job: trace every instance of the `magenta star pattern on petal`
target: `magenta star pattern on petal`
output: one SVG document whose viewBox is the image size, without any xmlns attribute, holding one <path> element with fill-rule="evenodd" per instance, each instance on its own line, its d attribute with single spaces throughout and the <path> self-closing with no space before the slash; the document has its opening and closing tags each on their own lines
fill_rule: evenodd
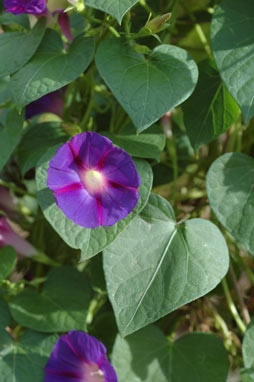
<svg viewBox="0 0 254 382">
<path fill-rule="evenodd" d="M 114 369 L 107 359 L 105 346 L 94 337 L 80 331 L 69 331 L 66 335 L 60 336 L 55 345 L 45 369 L 45 382 L 70 382 L 74 381 L 79 382 L 117 382 L 117 376 Z"/>
<path fill-rule="evenodd" d="M 121 149 L 114 146 L 110 140 L 94 132 L 85 132 L 75 136 L 68 142 L 61 146 L 49 164 L 47 185 L 54 193 L 55 199 L 58 206 L 64 213 L 64 214 L 76 224 L 88 228 L 94 228 L 100 226 L 111 226 L 121 219 L 125 218 L 135 207 L 139 199 L 138 190 L 140 183 L 140 178 L 130 155 Z"/>
<path fill-rule="evenodd" d="M 20 14 L 24 13 L 37 15 L 43 13 L 46 9 L 46 0 L 4 0 L 5 12 L 10 12 L 14 14 Z"/>
</svg>

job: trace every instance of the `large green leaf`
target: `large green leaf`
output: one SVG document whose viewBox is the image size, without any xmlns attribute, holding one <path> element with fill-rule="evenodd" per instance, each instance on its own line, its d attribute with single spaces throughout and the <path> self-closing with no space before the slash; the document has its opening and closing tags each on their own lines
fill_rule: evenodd
<svg viewBox="0 0 254 382">
<path fill-rule="evenodd" d="M 125 42 L 120 39 L 109 39 L 102 42 L 99 46 L 96 56 L 96 65 L 102 77 L 117 99 L 129 115 L 139 131 L 143 131 L 165 114 L 169 110 L 178 105 L 188 98 L 193 91 L 198 79 L 198 72 L 196 64 L 188 53 L 184 50 L 178 47 L 164 44 L 157 47 L 151 52 L 147 58 L 133 51 L 131 47 Z"/>
<path fill-rule="evenodd" d="M 90 300 L 90 296 L 89 285 L 85 276 L 73 268 L 65 266 L 60 268 L 53 269 L 49 272 L 47 280 L 41 293 L 31 289 L 27 289 L 11 301 L 10 306 L 11 313 L 14 319 L 20 324 L 26 327 L 42 332 L 64 332 L 70 330 L 85 330 L 87 313 Z"/>
<path fill-rule="evenodd" d="M 221 340 L 213 334 L 201 333 L 193 333 L 185 335 L 173 343 L 169 342 L 160 330 L 160 329 L 154 326 L 149 326 L 124 339 L 118 335 L 113 349 L 112 362 L 115 368 L 119 378 L 119 382 L 133 381 L 140 382 L 225 382 L 226 380 L 229 368 L 229 360 L 225 349 Z"/>
<path fill-rule="evenodd" d="M 11 98 L 10 83 L 10 79 L 9 77 L 5 77 L 0 79 L 0 106 L 7 102 Z"/>
<path fill-rule="evenodd" d="M 21 68 L 34 54 L 38 47 L 42 39 L 45 32 L 45 27 L 46 25 L 45 18 L 41 18 L 36 24 L 34 28 L 28 32 L 5 32 L 0 35 L 0 77 L 4 77 L 15 72 Z"/>
<path fill-rule="evenodd" d="M 148 203 L 142 213 L 135 218 L 124 231 L 104 252 L 104 268 L 109 296 L 113 307 L 120 332 L 124 336 L 129 334 L 151 323 L 183 305 L 206 294 L 216 286 L 228 271 L 228 250 L 224 239 L 217 227 L 207 220 L 199 219 L 193 219 L 180 224 L 176 223 L 173 211 L 169 203 L 164 199 L 156 195 L 151 195 Z"/>
<path fill-rule="evenodd" d="M 108 132 L 104 133 L 103 131 L 101 134 L 109 138 L 114 144 L 128 152 L 132 156 L 140 158 L 153 158 L 159 161 L 161 153 L 165 146 L 166 137 L 161 127 L 157 125 L 155 125 L 143 132 L 142 134 L 138 134 L 135 128 L 130 126 L 122 131 L 118 135 Z"/>
<path fill-rule="evenodd" d="M 248 368 L 254 368 L 254 322 L 251 322 L 248 326 L 246 332 L 245 331 L 242 347 L 243 359 L 245 367 Z"/>
<path fill-rule="evenodd" d="M 239 243 L 243 245 L 246 250 L 254 254 L 254 238 L 253 234 L 254 230 L 254 195 L 253 191 L 254 183 L 254 159 L 242 153 L 228 153 L 218 158 L 212 165 L 209 170 L 207 177 L 207 191 L 210 204 L 219 221 Z"/>
<path fill-rule="evenodd" d="M 0 329 L 3 329 L 9 324 L 11 317 L 8 305 L 6 301 L 0 297 Z"/>
<path fill-rule="evenodd" d="M 5 25 L 14 24 L 19 25 L 28 30 L 30 29 L 30 24 L 28 14 L 24 14 L 24 13 L 16 15 L 8 12 L 7 12 L 0 15 L 0 25 Z"/>
<path fill-rule="evenodd" d="M 216 7 L 211 26 L 211 40 L 213 53 L 221 76 L 229 91 L 240 107 L 244 116 L 246 124 L 254 114 L 254 35 L 253 31 L 254 13 L 253 0 L 245 0 L 243 3 L 237 0 L 224 0 Z"/>
<path fill-rule="evenodd" d="M 203 61 L 199 66 L 199 78 L 197 86 L 190 97 L 182 106 L 184 113 L 184 120 L 188 136 L 195 151 L 203 144 L 206 144 L 216 138 L 230 127 L 231 124 L 236 120 L 239 113 L 239 109 L 236 103 L 223 84 L 218 73 L 211 65 L 208 61 Z"/>
<path fill-rule="evenodd" d="M 9 276 L 15 265 L 16 261 L 16 253 L 14 249 L 10 246 L 4 246 L 0 251 L 0 281 L 5 279 Z"/>
<path fill-rule="evenodd" d="M 135 162 L 137 170 L 141 178 L 141 185 L 139 189 L 139 194 L 140 198 L 138 203 L 134 210 L 125 219 L 121 220 L 115 225 L 108 227 L 101 226 L 97 228 L 89 229 L 77 225 L 71 220 L 69 220 L 57 206 L 52 192 L 46 187 L 48 162 L 54 155 L 57 149 L 55 148 L 48 151 L 42 158 L 37 167 L 36 176 L 38 196 L 39 203 L 46 218 L 66 243 L 73 248 L 81 249 L 81 261 L 89 258 L 95 255 L 101 251 L 114 240 L 117 236 L 129 223 L 144 207 L 148 199 L 152 184 L 152 171 L 150 166 L 145 160 L 136 160 Z"/>
<path fill-rule="evenodd" d="M 19 71 L 12 77 L 11 86 L 13 97 L 17 105 L 22 107 L 50 92 L 54 91 L 62 87 L 76 79 L 88 66 L 93 58 L 94 50 L 94 40 L 90 38 L 86 38 L 82 35 L 77 36 L 69 47 L 67 51 L 64 51 L 63 43 L 59 34 L 52 29 L 48 29 L 36 53 L 30 61 Z"/>
<path fill-rule="evenodd" d="M 120 24 L 125 13 L 134 5 L 139 1 L 137 0 L 88 0 L 84 0 L 85 4 L 85 5 L 98 9 L 111 15 L 117 19 L 119 23 Z"/>
<path fill-rule="evenodd" d="M 18 152 L 19 162 L 20 168 L 23 175 L 29 170 L 34 167 L 35 167 L 38 161 L 45 153 L 49 148 L 58 144 L 67 141 L 69 136 L 63 130 L 60 123 L 56 122 L 49 122 L 47 123 L 37 124 L 27 131 L 25 135 L 24 135 L 18 148 Z"/>
<path fill-rule="evenodd" d="M 248 326 L 246 332 L 245 331 L 242 347 L 243 359 L 245 368 L 241 372 L 242 382 L 253 382 L 254 378 L 254 322 L 252 321 Z"/>
<path fill-rule="evenodd" d="M 19 342 L 14 341 L 7 331 L 1 330 L 0 335 L 0 373 L 2 382 L 44 382 L 44 368 L 47 362 L 53 347 L 57 339 L 56 335 L 49 336 L 44 334 L 28 331 L 23 335 Z"/>
<path fill-rule="evenodd" d="M 0 172 L 6 163 L 14 150 L 18 144 L 20 140 L 23 127 L 24 119 L 24 113 L 19 114 L 16 109 L 13 108 L 8 111 L 8 113 L 5 126 L 0 126 Z"/>
</svg>

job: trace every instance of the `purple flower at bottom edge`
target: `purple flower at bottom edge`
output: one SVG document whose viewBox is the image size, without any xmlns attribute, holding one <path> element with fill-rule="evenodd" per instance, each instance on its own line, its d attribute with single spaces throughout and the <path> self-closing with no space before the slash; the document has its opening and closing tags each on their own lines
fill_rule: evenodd
<svg viewBox="0 0 254 382">
<path fill-rule="evenodd" d="M 80 331 L 71 331 L 64 335 L 59 337 L 54 347 L 45 369 L 45 382 L 117 382 L 117 376 L 114 369 L 107 359 L 105 346 L 94 337 Z"/>
<path fill-rule="evenodd" d="M 14 14 L 21 14 L 23 13 L 34 14 L 34 15 L 43 13 L 46 9 L 46 0 L 4 0 L 4 4 L 6 12 L 10 12 Z"/>
<path fill-rule="evenodd" d="M 109 226 L 124 218 L 133 210 L 137 203 L 139 198 L 138 189 L 140 185 L 140 178 L 131 157 L 125 151 L 114 146 L 109 139 L 93 132 L 87 132 L 78 134 L 58 149 L 55 155 L 49 164 L 48 172 L 47 185 L 54 193 L 57 205 L 64 213 L 64 214 L 76 224 L 88 228 L 94 228 L 101 225 L 105 226 Z"/>
</svg>

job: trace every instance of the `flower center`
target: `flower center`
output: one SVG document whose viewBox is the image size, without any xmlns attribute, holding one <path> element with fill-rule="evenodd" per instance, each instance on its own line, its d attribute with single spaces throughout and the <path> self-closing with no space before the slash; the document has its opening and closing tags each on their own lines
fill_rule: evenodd
<svg viewBox="0 0 254 382">
<path fill-rule="evenodd" d="M 83 178 L 84 183 L 87 189 L 90 194 L 94 194 L 100 192 L 102 189 L 105 182 L 103 177 L 101 173 L 95 170 L 88 170 Z"/>
<path fill-rule="evenodd" d="M 98 365 L 92 362 L 88 364 L 87 363 L 84 369 L 83 378 L 84 378 L 84 382 L 104 382 L 104 375 L 103 371 L 98 368 Z"/>
</svg>

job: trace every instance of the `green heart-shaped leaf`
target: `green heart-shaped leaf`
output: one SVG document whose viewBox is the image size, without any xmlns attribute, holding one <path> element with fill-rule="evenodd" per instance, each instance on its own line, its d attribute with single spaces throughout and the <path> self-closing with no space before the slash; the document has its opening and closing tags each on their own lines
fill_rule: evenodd
<svg viewBox="0 0 254 382">
<path fill-rule="evenodd" d="M 69 136 L 65 133 L 60 122 L 49 122 L 47 123 L 37 124 L 29 129 L 24 135 L 18 148 L 19 163 L 22 174 L 23 175 L 29 170 L 34 167 L 35 167 L 38 161 L 48 150 L 51 147 L 55 146 L 68 140 Z M 31 151 L 31 146 L 33 148 Z"/>
<path fill-rule="evenodd" d="M 9 323 L 11 318 L 9 308 L 7 302 L 1 298 L 0 299 L 0 329 L 4 329 Z"/>
<path fill-rule="evenodd" d="M 237 119 L 239 112 L 238 106 L 222 82 L 218 72 L 214 69 L 208 61 L 205 61 L 199 64 L 199 78 L 197 86 L 191 96 L 182 106 L 184 114 L 184 120 L 188 136 L 194 149 L 197 150 L 202 144 L 206 144 L 213 140 L 228 129 L 231 125 Z"/>
<path fill-rule="evenodd" d="M 84 0 L 85 4 L 85 5 L 98 9 L 111 15 L 117 19 L 119 23 L 120 24 L 125 13 L 134 5 L 139 1 L 137 0 L 103 0 L 105 1 L 99 0 Z"/>
<path fill-rule="evenodd" d="M 100 44 L 96 54 L 96 65 L 102 77 L 117 99 L 129 115 L 139 131 L 146 129 L 164 115 L 167 111 L 180 104 L 190 96 L 193 91 L 198 79 L 198 72 L 196 64 L 189 54 L 184 50 L 178 47 L 169 45 L 161 45 L 155 48 L 147 58 L 133 51 L 129 45 L 120 39 L 111 39 L 104 41 Z"/>
<path fill-rule="evenodd" d="M 121 133 L 117 135 L 109 132 L 101 132 L 101 134 L 107 137 L 116 145 L 126 151 L 132 156 L 140 158 L 153 158 L 159 161 L 161 153 L 165 147 L 166 139 L 165 134 L 159 125 L 154 125 L 142 134 L 137 134 L 136 130 L 133 126 L 129 126 L 121 131 Z"/>
<path fill-rule="evenodd" d="M 240 244 L 242 244 L 246 250 L 254 254 L 254 235 L 253 237 L 254 223 L 254 162 L 253 158 L 241 153 L 228 153 L 218 158 L 212 165 L 209 170 L 207 177 L 207 191 L 210 204 L 217 217 L 220 222 Z"/>
<path fill-rule="evenodd" d="M 18 342 L 13 340 L 9 333 L 4 330 L 1 330 L 0 335 L 0 373 L 2 381 L 7 382 L 44 382 L 44 367 L 45 367 L 54 345 L 57 340 L 57 336 L 53 335 L 49 336 L 44 334 L 27 331 Z"/>
<path fill-rule="evenodd" d="M 156 195 L 151 195 L 145 208 L 104 252 L 104 268 L 109 296 L 113 307 L 120 332 L 124 336 L 137 330 L 160 318 L 183 305 L 206 294 L 216 286 L 227 272 L 229 259 L 227 247 L 224 239 L 217 227 L 207 220 L 199 219 L 193 219 L 180 224 L 176 223 L 173 211 L 169 203 L 164 199 Z"/>
<path fill-rule="evenodd" d="M 41 293 L 31 289 L 27 289 L 11 301 L 10 306 L 11 313 L 14 319 L 20 324 L 26 327 L 42 332 L 64 332 L 70 330 L 85 330 L 86 319 L 90 298 L 89 285 L 85 276 L 73 268 L 65 266 L 65 267 L 52 269 L 48 274 L 48 278 Z"/>
<path fill-rule="evenodd" d="M 32 57 L 36 51 L 42 39 L 45 32 L 46 20 L 45 18 L 41 18 L 36 24 L 34 28 L 28 32 L 5 32 L 0 35 L 0 77 L 4 77 L 15 72 L 21 68 Z"/>
<path fill-rule="evenodd" d="M 114 240 L 117 236 L 129 223 L 144 207 L 147 202 L 152 185 L 153 176 L 150 165 L 145 160 L 135 160 L 136 167 L 141 179 L 141 185 L 139 188 L 139 194 L 140 198 L 134 210 L 126 218 L 121 220 L 115 225 L 107 227 L 102 226 L 97 228 L 91 229 L 85 228 L 77 225 L 71 220 L 69 220 L 57 206 L 52 192 L 48 189 L 46 184 L 47 180 L 47 172 L 49 160 L 53 157 L 57 149 L 56 147 L 49 150 L 42 158 L 38 165 L 36 173 L 36 178 L 39 203 L 46 218 L 53 227 L 67 244 L 72 248 L 81 249 L 81 261 L 92 257 L 101 251 Z"/>
<path fill-rule="evenodd" d="M 15 108 L 11 108 L 8 112 L 5 124 L 5 126 L 0 126 L 0 172 L 10 157 L 12 153 L 18 144 L 20 140 L 24 122 L 24 112 L 19 114 Z"/>
<path fill-rule="evenodd" d="M 203 333 L 193 333 L 185 335 L 174 342 L 169 342 L 159 328 L 151 325 L 124 339 L 118 335 L 114 345 L 112 357 L 112 363 L 115 368 L 120 382 L 132 381 L 139 382 L 198 382 L 226 382 L 229 367 L 229 362 L 226 350 L 221 340 L 213 334 Z"/>
<path fill-rule="evenodd" d="M 16 253 L 12 246 L 4 246 L 0 251 L 0 281 L 5 279 L 9 276 L 15 265 L 16 261 Z"/>
<path fill-rule="evenodd" d="M 252 321 L 251 321 L 247 328 L 243 338 L 242 349 L 243 359 L 245 368 L 241 370 L 241 381 L 244 382 L 253 382 L 254 378 L 254 359 L 253 355 L 254 353 L 254 322 Z"/>
<path fill-rule="evenodd" d="M 53 30 L 48 29 L 36 53 L 30 61 L 19 71 L 12 77 L 11 88 L 14 100 L 20 108 L 39 98 L 46 94 L 54 91 L 66 85 L 76 79 L 88 66 L 93 58 L 94 50 L 94 40 L 90 38 L 86 38 L 82 35 L 77 36 L 69 47 L 67 51 L 64 51 L 63 43 L 59 34 Z"/>
<path fill-rule="evenodd" d="M 244 364 L 246 368 L 254 368 L 254 322 L 252 321 L 248 326 L 246 332 L 245 331 L 242 347 L 242 349 Z"/>
<path fill-rule="evenodd" d="M 254 35 L 253 30 L 254 12 L 253 0 L 245 0 L 243 3 L 237 0 L 224 0 L 216 7 L 211 26 L 211 40 L 213 53 L 221 76 L 231 94 L 241 108 L 246 124 L 254 115 L 254 48 Z"/>
</svg>

